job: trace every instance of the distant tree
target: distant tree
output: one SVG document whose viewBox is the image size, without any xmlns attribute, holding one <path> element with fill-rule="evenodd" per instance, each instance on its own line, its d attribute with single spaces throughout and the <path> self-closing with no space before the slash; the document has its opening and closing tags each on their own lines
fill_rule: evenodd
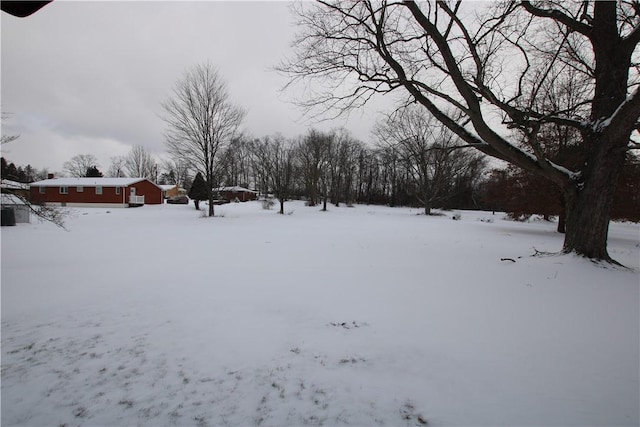
<svg viewBox="0 0 640 427">
<path fill-rule="evenodd" d="M 103 177 L 103 175 L 96 166 L 92 166 L 88 168 L 87 168 L 85 176 L 88 177 Z"/>
<path fill-rule="evenodd" d="M 161 178 L 167 184 L 176 184 L 183 188 L 188 188 L 190 185 L 190 176 L 189 165 L 185 162 L 179 159 L 163 160 L 160 166 L 162 171 Z"/>
<path fill-rule="evenodd" d="M 400 198 L 401 178 L 403 174 L 401 172 L 401 160 L 398 151 L 393 149 L 392 147 L 382 147 L 376 152 L 381 166 L 381 192 L 388 201 L 388 205 L 392 207 L 403 204 Z"/>
<path fill-rule="evenodd" d="M 382 203 L 383 196 L 381 175 L 381 163 L 377 151 L 365 146 L 362 146 L 358 155 L 358 183 L 356 191 L 356 201 L 360 203 L 365 203 L 369 204 L 376 203 Z"/>
<path fill-rule="evenodd" d="M 36 179 L 37 174 L 38 176 L 38 171 L 29 164 L 28 164 L 23 168 L 24 176 L 24 182 L 27 183 L 34 182 Z"/>
<path fill-rule="evenodd" d="M 158 167 L 150 154 L 145 149 L 143 146 L 138 145 L 133 147 L 125 159 L 125 166 L 128 172 L 129 176 L 139 178 L 146 178 L 154 182 L 157 180 Z"/>
<path fill-rule="evenodd" d="M 125 177 L 126 175 L 125 171 L 126 167 L 126 162 L 127 158 L 124 156 L 115 156 L 110 158 L 111 164 L 108 170 L 107 175 L 109 177 Z"/>
<path fill-rule="evenodd" d="M 33 167 L 29 164 L 23 167 L 21 166 L 16 166 L 13 162 L 9 163 L 3 156 L 0 160 L 0 175 L 3 179 L 7 179 L 19 182 L 30 183 L 39 180 L 46 179 L 48 173 L 46 169 L 39 170 Z"/>
<path fill-rule="evenodd" d="M 420 203 L 424 208 L 426 215 L 430 215 L 432 207 L 437 203 L 441 205 L 453 192 L 455 183 L 470 172 L 480 175 L 482 171 L 482 154 L 470 148 L 456 137 L 454 133 L 440 123 L 423 108 L 411 105 L 397 110 L 376 126 L 375 130 L 379 143 L 396 151 L 406 169 L 405 187 Z"/>
<path fill-rule="evenodd" d="M 225 185 L 233 186 L 237 185 L 245 187 L 250 187 L 253 183 L 255 186 L 255 177 L 252 176 L 252 141 L 244 135 L 239 135 L 231 140 L 221 154 L 218 168 L 221 178 L 221 182 Z"/>
<path fill-rule="evenodd" d="M 34 181 L 44 180 L 48 178 L 49 174 L 49 170 L 46 168 L 42 168 L 44 169 L 36 169 L 36 171 L 34 175 Z"/>
<path fill-rule="evenodd" d="M 29 180 L 27 176 L 27 174 L 24 167 L 20 166 L 18 166 L 17 169 L 18 173 L 17 177 L 17 181 L 20 182 L 25 183 L 29 182 Z"/>
<path fill-rule="evenodd" d="M 329 179 L 330 185 L 329 190 L 331 201 L 337 208 L 342 200 L 348 205 L 352 205 L 354 181 L 357 163 L 357 157 L 361 143 L 352 137 L 349 131 L 343 128 L 338 128 L 332 132 L 333 142 L 331 146 L 332 154 L 329 159 L 328 165 Z"/>
<path fill-rule="evenodd" d="M 297 150 L 301 176 L 303 180 L 309 205 L 314 206 L 320 202 L 321 193 L 326 195 L 326 191 L 323 192 L 323 178 L 329 157 L 332 138 L 331 134 L 312 129 L 302 139 L 297 146 Z"/>
<path fill-rule="evenodd" d="M 211 192 L 208 188 L 206 183 L 200 172 L 198 172 L 195 177 L 188 193 L 189 198 L 190 198 L 194 201 L 194 205 L 197 210 L 199 210 L 199 202 L 202 200 L 208 200 Z M 209 203 L 213 204 L 213 201 L 209 199 Z"/>
<path fill-rule="evenodd" d="M 170 185 L 175 184 L 176 180 L 175 174 L 171 169 L 170 171 L 161 173 L 158 181 L 157 184 L 162 185 Z"/>
<path fill-rule="evenodd" d="M 216 170 L 219 157 L 225 146 L 233 140 L 245 115 L 244 111 L 230 102 L 230 97 L 225 84 L 215 68 L 210 65 L 198 65 L 187 72 L 174 88 L 172 97 L 162 104 L 165 114 L 163 118 L 168 127 L 165 137 L 168 150 L 172 157 L 181 160 L 195 168 L 202 176 L 206 184 L 209 207 L 208 216 L 214 216 L 213 188 L 216 183 Z"/>
<path fill-rule="evenodd" d="M 257 158 L 257 162 L 263 166 L 269 188 L 280 202 L 280 207 L 279 214 L 284 214 L 284 204 L 291 196 L 296 171 L 294 146 L 281 135 L 277 135 L 273 137 L 267 137 L 255 142 L 254 149 Z"/>
<path fill-rule="evenodd" d="M 3 179 L 13 180 L 14 181 L 18 181 L 19 175 L 18 169 L 14 163 L 12 162 L 9 163 L 3 156 L 1 159 L 1 175 Z"/>
<path fill-rule="evenodd" d="M 73 157 L 68 161 L 63 164 L 64 169 L 73 177 L 85 177 L 88 169 L 92 167 L 97 167 L 98 163 L 96 157 L 90 154 L 80 154 Z"/>
</svg>

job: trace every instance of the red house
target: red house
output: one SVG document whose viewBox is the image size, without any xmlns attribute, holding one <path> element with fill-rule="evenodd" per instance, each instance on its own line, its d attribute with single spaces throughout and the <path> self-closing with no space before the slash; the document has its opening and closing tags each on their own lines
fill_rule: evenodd
<svg viewBox="0 0 640 427">
<path fill-rule="evenodd" d="M 145 178 L 52 178 L 30 184 L 30 192 L 31 202 L 36 204 L 43 203 L 74 207 L 122 207 L 141 206 L 145 204 L 163 204 L 163 190 L 158 186 Z"/>
<path fill-rule="evenodd" d="M 221 198 L 229 202 L 239 201 L 242 202 L 249 201 L 257 199 L 257 192 L 248 189 L 243 187 L 237 186 L 230 186 L 226 187 L 221 187 L 213 190 L 220 195 Z"/>
</svg>

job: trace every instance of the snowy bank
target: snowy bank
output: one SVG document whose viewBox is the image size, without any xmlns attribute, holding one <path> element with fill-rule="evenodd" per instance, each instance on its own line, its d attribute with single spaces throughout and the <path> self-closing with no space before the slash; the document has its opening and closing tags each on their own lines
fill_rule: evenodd
<svg viewBox="0 0 640 427">
<path fill-rule="evenodd" d="M 263 209 L 258 201 L 216 207 L 217 218 L 205 218 L 191 206 L 167 205 L 118 210 L 78 209 L 65 230 L 37 222 L 2 228 L 2 425 L 202 425 L 493 425 L 639 425 L 639 313 L 640 227 L 636 224 L 611 224 L 610 255 L 632 269 L 607 268 L 574 256 L 533 257 L 535 250 L 553 252 L 562 247 L 562 236 L 554 232 L 555 224 L 539 221 L 519 224 L 485 212 L 462 212 L 460 221 L 452 221 L 453 211 L 438 217 L 417 216 L 418 209 L 360 206 L 320 211 L 297 202 L 286 203 L 287 216 Z"/>
</svg>

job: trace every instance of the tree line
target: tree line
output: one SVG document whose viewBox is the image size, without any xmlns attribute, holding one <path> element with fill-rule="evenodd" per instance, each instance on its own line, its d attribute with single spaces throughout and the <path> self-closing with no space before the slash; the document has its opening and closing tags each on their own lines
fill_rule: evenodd
<svg viewBox="0 0 640 427">
<path fill-rule="evenodd" d="M 421 206 L 428 215 L 433 207 L 479 207 L 476 199 L 485 166 L 483 159 L 473 153 L 468 156 L 461 156 L 453 150 L 447 150 L 447 144 L 453 145 L 453 141 L 436 138 L 421 141 L 420 151 L 413 151 L 404 144 L 395 144 L 381 141 L 372 148 L 352 136 L 347 130 L 341 128 L 328 131 L 310 130 L 304 135 L 293 138 L 286 138 L 281 135 L 267 136 L 251 140 L 235 138 L 221 155 L 215 186 L 222 185 L 239 185 L 258 189 L 264 195 L 271 194 L 280 201 L 280 213 L 284 213 L 284 201 L 291 199 L 305 199 L 310 206 L 321 205 L 325 211 L 328 204 L 349 206 L 357 203 L 378 204 L 387 204 L 391 206 Z"/>
<path fill-rule="evenodd" d="M 48 173 L 48 169 L 37 169 L 28 164 L 24 166 L 20 165 L 17 165 L 13 162 L 8 161 L 5 157 L 0 157 L 0 176 L 4 179 L 22 183 L 28 183 L 47 178 Z"/>
<path fill-rule="evenodd" d="M 310 206 L 321 205 L 326 211 L 328 202 L 335 205 L 372 204 L 421 207 L 429 215 L 432 208 L 453 209 L 479 209 L 507 212 L 513 220 L 525 220 L 537 214 L 547 220 L 558 219 L 558 232 L 564 232 L 565 222 L 561 190 L 551 182 L 515 166 L 489 168 L 485 157 L 461 149 L 444 129 L 430 128 L 427 137 L 406 138 L 402 132 L 394 135 L 391 128 L 398 124 L 398 117 L 393 115 L 375 129 L 375 134 L 385 138 L 370 146 L 350 136 L 348 130 L 340 129 L 325 132 L 312 129 L 305 135 L 289 138 L 278 135 L 254 139 L 239 135 L 225 145 L 215 170 L 214 187 L 237 185 L 259 191 L 263 197 L 271 195 L 280 201 L 280 212 L 284 214 L 284 201 L 291 199 L 305 199 Z M 159 184 L 175 184 L 190 190 L 194 181 L 194 171 L 187 165 L 175 160 L 157 162 L 141 147 L 132 149 L 133 157 L 143 161 L 127 161 L 126 156 L 113 158 L 105 177 L 145 177 Z M 640 158 L 629 154 L 616 189 L 611 217 L 616 220 L 640 221 Z M 17 165 L 1 157 L 1 178 L 23 183 L 29 183 L 47 178 L 49 170 Z M 74 177 L 102 176 L 95 155 L 86 154 L 75 156 L 67 162 L 65 171 Z M 206 184 L 203 178 L 199 198 L 206 201 Z M 154 165 L 147 169 L 150 173 L 139 175 L 141 169 L 133 165 Z M 425 118 L 423 125 L 434 123 Z"/>
<path fill-rule="evenodd" d="M 344 128 L 328 131 L 310 130 L 304 135 L 292 138 L 275 135 L 252 139 L 237 132 L 245 111 L 232 103 L 224 82 L 211 64 L 202 64 L 188 71 L 174 87 L 173 96 L 163 104 L 168 131 L 166 135 L 167 145 L 175 164 L 188 165 L 201 176 L 202 200 L 209 200 L 209 215 L 213 215 L 214 187 L 240 185 L 276 197 L 280 202 L 279 213 L 284 213 L 284 202 L 291 198 L 304 198 L 311 207 L 320 204 L 325 211 L 328 203 L 339 204 L 369 203 L 423 207 L 425 214 L 430 214 L 432 208 L 469 208 L 503 210 L 511 213 L 513 218 L 522 218 L 539 213 L 548 218 L 559 215 L 559 231 L 565 232 L 566 216 L 563 187 L 554 181 L 514 164 L 489 171 L 487 157 L 417 103 L 406 103 L 383 117 L 372 132 L 374 144 L 366 144 L 354 138 Z M 557 125 L 544 128 L 536 139 L 540 154 L 560 163 L 578 166 L 585 161 L 580 133 Z M 617 219 L 638 219 L 638 200 L 634 177 L 638 176 L 635 158 L 630 151 L 627 156 L 628 164 L 619 182 L 613 216 Z M 564 87 L 560 94 L 550 90 L 545 94 L 556 101 L 570 95 L 570 88 Z M 522 135 L 518 144 L 525 147 L 528 141 Z"/>
<path fill-rule="evenodd" d="M 458 137 L 421 111 L 408 107 L 398 110 L 384 119 L 376 131 L 374 146 L 364 144 L 342 128 L 329 131 L 310 130 L 304 135 L 288 139 L 279 134 L 250 139 L 238 130 L 246 113 L 232 102 L 226 84 L 211 64 L 200 64 L 190 69 L 175 84 L 170 98 L 162 104 L 167 129 L 165 135 L 167 150 L 175 163 L 188 165 L 203 178 L 206 195 L 199 196 L 209 201 L 209 217 L 214 215 L 214 189 L 221 186 L 238 185 L 254 188 L 264 194 L 271 194 L 280 201 L 280 213 L 284 213 L 284 202 L 291 198 L 305 198 L 310 206 L 321 204 L 325 211 L 328 204 L 379 203 L 422 206 L 428 215 L 433 207 L 453 206 L 462 207 L 478 207 L 475 194 L 486 165 L 482 155 L 467 148 Z"/>
</svg>

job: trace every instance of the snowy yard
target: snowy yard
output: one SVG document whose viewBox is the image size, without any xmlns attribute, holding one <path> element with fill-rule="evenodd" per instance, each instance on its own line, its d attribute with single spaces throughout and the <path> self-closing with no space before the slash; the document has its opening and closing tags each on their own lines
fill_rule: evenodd
<svg viewBox="0 0 640 427">
<path fill-rule="evenodd" d="M 146 206 L 138 209 L 75 209 L 66 231 L 38 222 L 2 228 L 2 426 L 196 425 L 484 425 L 639 425 L 640 227 L 636 224 L 612 224 L 609 243 L 610 255 L 633 270 L 604 267 L 573 256 L 532 256 L 535 252 L 560 250 L 563 237 L 554 232 L 555 224 L 539 221 L 520 223 L 505 221 L 500 213 L 462 212 L 458 222 L 451 215 L 426 217 L 417 209 L 364 206 L 333 208 L 327 213 L 295 201 L 284 205 L 290 216 L 263 210 L 257 201 L 216 207 L 217 218 L 204 218 L 189 205 Z"/>
</svg>

